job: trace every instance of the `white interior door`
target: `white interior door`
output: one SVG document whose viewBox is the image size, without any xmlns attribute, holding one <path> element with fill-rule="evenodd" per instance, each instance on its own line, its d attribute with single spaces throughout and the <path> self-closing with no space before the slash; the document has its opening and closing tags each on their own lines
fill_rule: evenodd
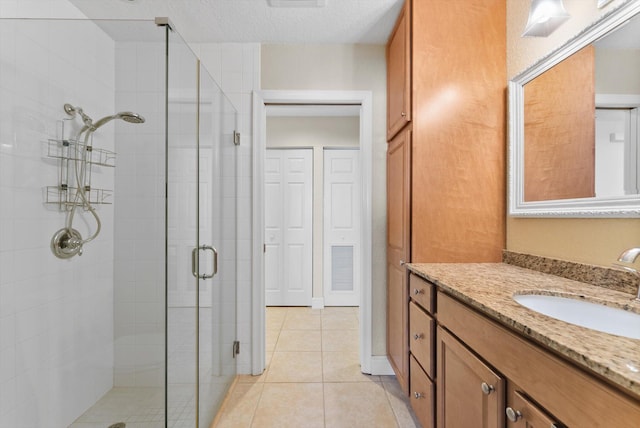
<svg viewBox="0 0 640 428">
<path fill-rule="evenodd" d="M 311 306 L 312 293 L 312 150 L 308 149 L 297 150 L 269 149 L 266 154 L 265 171 L 266 182 L 265 188 L 265 301 L 267 306 Z"/>
<path fill-rule="evenodd" d="M 360 298 L 361 228 L 361 211 L 360 156 L 359 150 L 332 150 L 324 150 L 324 271 L 323 276 L 324 288 L 324 300 L 326 306 L 359 306 Z"/>
</svg>

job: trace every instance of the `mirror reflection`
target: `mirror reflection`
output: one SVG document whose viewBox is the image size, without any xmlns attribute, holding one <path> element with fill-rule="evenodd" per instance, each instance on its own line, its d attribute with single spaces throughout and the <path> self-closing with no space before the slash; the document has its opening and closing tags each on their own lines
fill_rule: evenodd
<svg viewBox="0 0 640 428">
<path fill-rule="evenodd" d="M 637 168 L 640 163 L 639 137 L 640 125 L 638 110 L 640 103 L 640 17 L 635 17 L 595 42 L 584 47 L 525 84 L 523 89 L 524 97 L 523 202 L 591 198 L 614 198 L 640 194 L 640 175 Z"/>
</svg>

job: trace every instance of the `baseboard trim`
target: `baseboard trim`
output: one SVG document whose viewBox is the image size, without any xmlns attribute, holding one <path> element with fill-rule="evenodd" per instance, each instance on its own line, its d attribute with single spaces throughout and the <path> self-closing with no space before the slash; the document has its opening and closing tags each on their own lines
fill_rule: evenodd
<svg viewBox="0 0 640 428">
<path fill-rule="evenodd" d="M 388 360 L 387 356 L 371 356 L 371 375 L 384 375 L 386 376 L 391 375 L 395 375 L 391 365 Z"/>
<path fill-rule="evenodd" d="M 324 309 L 324 298 L 312 298 L 312 309 Z"/>
</svg>

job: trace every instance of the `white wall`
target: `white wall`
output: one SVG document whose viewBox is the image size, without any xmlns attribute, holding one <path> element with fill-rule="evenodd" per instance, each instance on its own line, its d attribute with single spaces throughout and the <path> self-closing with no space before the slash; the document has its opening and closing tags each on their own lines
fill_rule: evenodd
<svg viewBox="0 0 640 428">
<path fill-rule="evenodd" d="M 625 49 L 610 49 L 596 48 L 595 71 L 596 80 L 595 89 L 597 94 L 640 94 L 640 80 L 637 75 L 640 65 L 640 50 Z"/>
<path fill-rule="evenodd" d="M 381 45 L 262 45 L 261 70 L 262 89 L 269 90 L 367 90 L 373 92 L 373 163 L 372 204 L 373 209 L 372 290 L 373 309 L 372 350 L 374 355 L 386 355 L 386 262 L 386 70 L 385 47 Z"/>
<path fill-rule="evenodd" d="M 113 205 L 103 205 L 97 208 L 102 221 L 102 233 L 92 242 L 86 245 L 83 256 L 65 260 L 57 259 L 49 249 L 52 234 L 64 226 L 65 214 L 56 207 L 43 204 L 43 187 L 58 184 L 58 161 L 46 156 L 47 139 L 55 138 L 58 121 L 66 116 L 63 110 L 64 102 L 79 106 L 96 119 L 114 111 L 114 43 L 91 22 L 2 21 L 0 25 L 0 426 L 10 428 L 56 426 L 67 426 L 111 387 L 113 379 Z M 0 16 L 24 15 L 37 16 L 66 12 L 75 17 L 80 15 L 65 1 L 37 2 L 1 1 Z M 113 168 L 94 168 L 94 186 L 114 188 Z M 86 238 L 95 228 L 95 221 L 85 213 L 77 213 L 74 225 Z M 94 146 L 113 150 L 113 131 L 106 126 L 95 134 Z M 80 124 L 76 119 L 72 126 L 77 131 Z"/>
</svg>

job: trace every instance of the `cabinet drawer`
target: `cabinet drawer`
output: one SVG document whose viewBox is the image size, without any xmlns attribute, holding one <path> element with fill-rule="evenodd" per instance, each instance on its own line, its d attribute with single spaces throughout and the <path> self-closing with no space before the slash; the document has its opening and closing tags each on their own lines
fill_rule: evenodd
<svg viewBox="0 0 640 428">
<path fill-rule="evenodd" d="M 418 306 L 414 302 L 410 302 L 409 307 L 409 333 L 410 349 L 411 353 L 423 368 L 427 375 L 433 379 L 435 374 L 435 360 L 433 356 L 434 352 L 435 326 L 435 321 Z"/>
<path fill-rule="evenodd" d="M 433 314 L 435 309 L 434 304 L 434 285 L 417 276 L 411 273 L 409 281 L 409 290 L 411 298 L 431 314 Z"/>
<path fill-rule="evenodd" d="M 410 357 L 410 402 L 418 420 L 423 428 L 433 428 L 435 417 L 435 396 L 434 394 L 435 388 L 433 383 L 425 373 L 413 357 Z"/>
</svg>

